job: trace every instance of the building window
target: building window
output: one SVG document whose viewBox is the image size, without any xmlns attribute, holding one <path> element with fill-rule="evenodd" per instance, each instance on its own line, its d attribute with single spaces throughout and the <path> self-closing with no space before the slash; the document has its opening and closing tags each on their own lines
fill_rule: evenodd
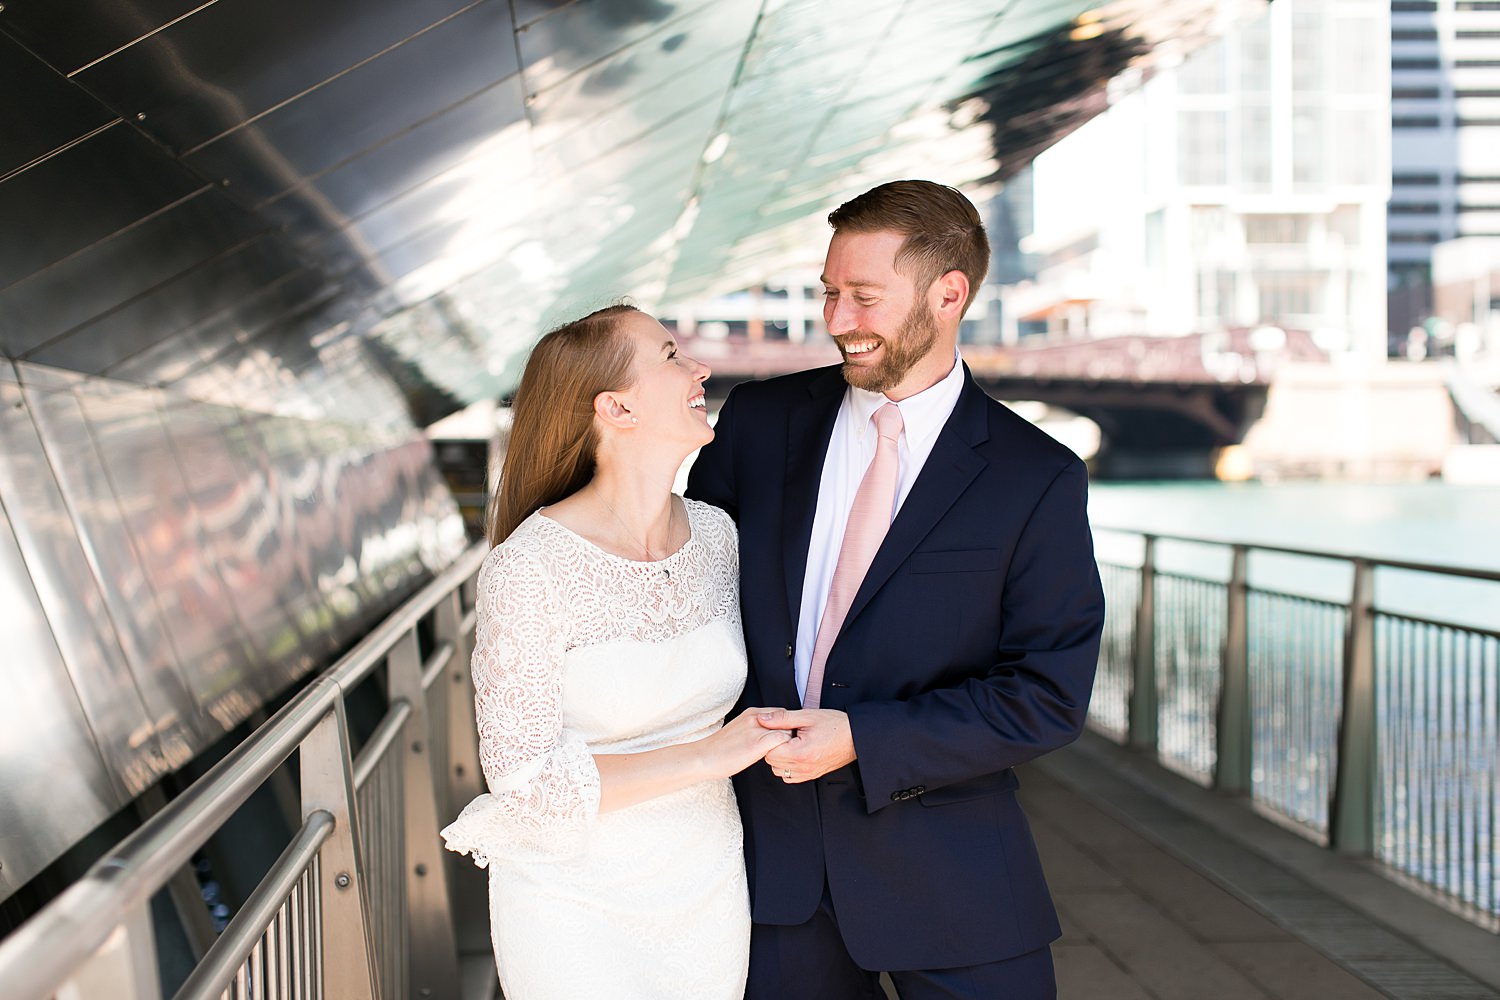
<svg viewBox="0 0 1500 1000">
<path fill-rule="evenodd" d="M 1423 58 L 1400 58 L 1392 59 L 1391 66 L 1393 70 L 1441 70 L 1441 60 L 1437 58 Z"/>
<path fill-rule="evenodd" d="M 1281 245 L 1303 244 L 1307 242 L 1310 230 L 1310 216 L 1297 214 L 1248 214 L 1243 217 L 1246 244 L 1266 244 Z"/>
<path fill-rule="evenodd" d="M 1165 211 L 1159 209 L 1148 214 L 1144 222 L 1144 252 L 1145 264 L 1148 269 L 1159 269 L 1165 266 Z"/>
<path fill-rule="evenodd" d="M 1467 39 L 1477 40 L 1484 39 L 1500 39 L 1500 30 L 1464 30 L 1455 32 L 1456 38 L 1461 39 Z"/>
<path fill-rule="evenodd" d="M 1392 29 L 1391 36 L 1391 41 L 1436 41 L 1438 36 L 1436 29 Z"/>
<path fill-rule="evenodd" d="M 1240 175 L 1238 184 L 1249 192 L 1266 191 L 1270 189 L 1272 177 L 1271 148 L 1271 111 L 1266 101 L 1262 99 L 1248 99 L 1241 109 L 1238 117 L 1239 131 Z"/>
<path fill-rule="evenodd" d="M 1437 214 L 1440 210 L 1440 204 L 1432 202 L 1392 202 L 1388 207 L 1388 213 L 1394 215 L 1427 214 Z"/>
<path fill-rule="evenodd" d="M 1462 214 L 1467 213 L 1475 213 L 1500 212 L 1500 204 L 1460 204 L 1457 211 Z"/>
<path fill-rule="evenodd" d="M 1419 231 L 1415 232 L 1390 232 L 1387 237 L 1388 244 L 1430 244 L 1438 242 L 1440 238 L 1439 233 L 1427 231 Z"/>
<path fill-rule="evenodd" d="M 1441 90 L 1435 87 L 1409 87 L 1403 88 L 1393 87 L 1391 91 L 1391 99 L 1399 100 L 1439 99 Z"/>
<path fill-rule="evenodd" d="M 1346 109 L 1332 116 L 1332 141 L 1329 150 L 1333 160 L 1332 181 L 1343 184 L 1370 184 L 1379 180 L 1378 173 L 1382 166 L 1380 159 L 1370 155 L 1369 138 L 1384 127 L 1384 111 L 1367 107 L 1366 109 Z"/>
<path fill-rule="evenodd" d="M 1197 286 L 1197 310 L 1200 323 L 1210 326 L 1234 322 L 1236 310 L 1237 275 L 1234 271 L 1222 270 L 1203 270 L 1198 273 Z"/>
<path fill-rule="evenodd" d="M 1179 158 L 1182 164 L 1183 182 L 1192 185 L 1222 185 L 1227 183 L 1227 113 L 1220 111 L 1182 111 L 1179 120 Z"/>
<path fill-rule="evenodd" d="M 1463 184 L 1473 183 L 1476 184 L 1500 183 L 1500 175 L 1464 175 L 1460 174 L 1457 178 L 1458 183 Z"/>
<path fill-rule="evenodd" d="M 1500 89 L 1466 89 L 1456 91 L 1455 96 L 1459 98 L 1493 98 L 1500 97 Z"/>
<path fill-rule="evenodd" d="M 1455 11 L 1500 11 L 1500 3 L 1493 0 L 1459 0 L 1455 5 Z"/>
<path fill-rule="evenodd" d="M 1271 77 L 1271 51 L 1270 16 L 1261 16 L 1246 25 L 1241 32 L 1240 75 L 1240 87 L 1243 92 L 1260 93 L 1268 90 Z"/>
<path fill-rule="evenodd" d="M 1293 9 L 1292 47 L 1292 87 L 1295 92 L 1320 92 L 1325 89 L 1324 82 L 1325 61 L 1324 56 L 1324 19 L 1322 11 L 1317 9 L 1307 10 L 1300 7 Z"/>
<path fill-rule="evenodd" d="M 1225 92 L 1228 84 L 1224 41 L 1219 39 L 1196 52 L 1182 66 L 1179 76 L 1183 92 L 1193 94 L 1216 94 Z"/>
<path fill-rule="evenodd" d="M 1292 178 L 1294 188 L 1318 187 L 1326 182 L 1328 158 L 1326 154 L 1327 134 L 1324 109 L 1319 103 L 1306 99 L 1294 101 L 1292 115 Z"/>
<path fill-rule="evenodd" d="M 1321 294 L 1326 281 L 1324 274 L 1301 271 L 1271 271 L 1255 273 L 1254 277 L 1261 321 L 1275 322 L 1284 318 L 1311 316 L 1321 311 Z"/>
<path fill-rule="evenodd" d="M 1500 67 L 1500 60 L 1494 59 L 1459 59 L 1454 64 L 1456 68 L 1495 68 Z"/>
<path fill-rule="evenodd" d="M 1456 123 L 1461 127 L 1485 127 L 1500 126 L 1500 117 L 1460 117 Z"/>
<path fill-rule="evenodd" d="M 1434 173 L 1398 173 L 1393 176 L 1393 184 L 1398 185 L 1432 186 L 1441 184 L 1441 175 Z"/>
<path fill-rule="evenodd" d="M 1435 116 L 1393 116 L 1391 124 L 1393 128 L 1407 128 L 1411 129 L 1424 128 L 1436 128 L 1440 126 L 1440 119 Z"/>
<path fill-rule="evenodd" d="M 1435 0 L 1391 0 L 1391 12 L 1426 12 L 1435 11 L 1437 6 Z"/>
</svg>

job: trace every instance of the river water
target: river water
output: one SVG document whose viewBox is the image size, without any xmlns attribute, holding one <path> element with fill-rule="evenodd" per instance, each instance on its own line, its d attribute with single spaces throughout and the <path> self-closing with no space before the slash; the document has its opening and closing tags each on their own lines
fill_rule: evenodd
<svg viewBox="0 0 1500 1000">
<path fill-rule="evenodd" d="M 1334 553 L 1500 571 L 1500 486 L 1459 486 L 1434 481 L 1415 483 L 1284 482 L 1275 484 L 1199 482 L 1130 483 L 1096 482 L 1090 486 L 1090 516 L 1096 530 L 1106 527 L 1283 546 Z M 1382 609 L 1500 631 L 1500 584 L 1459 580 L 1426 574 L 1377 570 L 1375 602 Z M 1353 570 L 1343 561 L 1302 559 L 1271 554 L 1252 554 L 1249 565 L 1251 585 L 1342 602 L 1348 598 Z M 1229 563 L 1226 548 L 1159 543 L 1159 568 L 1226 579 Z M 1098 533 L 1099 558 L 1138 564 L 1140 542 Z"/>
</svg>

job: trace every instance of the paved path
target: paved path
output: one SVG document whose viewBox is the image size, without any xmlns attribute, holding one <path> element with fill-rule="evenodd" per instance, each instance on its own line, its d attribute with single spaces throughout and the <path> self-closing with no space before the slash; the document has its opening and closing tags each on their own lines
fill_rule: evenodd
<svg viewBox="0 0 1500 1000">
<path fill-rule="evenodd" d="M 1022 770 L 1022 800 L 1034 828 L 1065 934 L 1054 946 L 1061 1000 L 1376 1000 L 1391 997 L 1419 1000 L 1476 1000 L 1500 997 L 1499 991 L 1315 887 L 1275 860 L 1280 838 L 1296 837 L 1254 814 L 1243 802 L 1232 802 L 1171 775 L 1163 775 L 1178 803 L 1132 780 L 1118 768 L 1148 770 L 1138 759 L 1089 736 L 1084 743 Z M 1178 806 L 1196 795 L 1210 808 L 1239 815 L 1240 836 L 1228 837 L 1202 816 Z M 1391 884 L 1395 906 L 1433 908 Z M 1475 928 L 1471 944 L 1500 951 L 1500 942 Z M 1359 867 L 1379 882 L 1368 866 L 1329 855 L 1318 863 Z M 1463 926 L 1453 925 L 1445 933 L 1463 938 Z M 1420 914 L 1427 922 L 1458 918 Z"/>
<path fill-rule="evenodd" d="M 1500 940 L 1421 899 L 1383 877 L 1373 865 L 1339 857 L 1257 816 L 1247 805 L 1200 788 L 1088 733 L 1080 743 L 1021 770 L 1021 796 L 1038 842 L 1065 933 L 1053 948 L 1062 1000 L 1500 1000 Z M 465 1000 L 495 995 L 485 926 L 459 929 L 467 957 Z"/>
</svg>

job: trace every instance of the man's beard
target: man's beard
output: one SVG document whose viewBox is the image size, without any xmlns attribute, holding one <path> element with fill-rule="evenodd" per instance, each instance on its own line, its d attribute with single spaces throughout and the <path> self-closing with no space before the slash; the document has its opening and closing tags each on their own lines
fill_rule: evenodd
<svg viewBox="0 0 1500 1000">
<path fill-rule="evenodd" d="M 884 393 L 897 386 L 913 367 L 931 351 L 937 336 L 937 324 L 926 302 L 919 299 L 906 316 L 893 337 L 881 337 L 883 357 L 879 364 L 873 367 L 851 364 L 846 356 L 842 369 L 843 376 L 849 385 L 872 392 Z"/>
</svg>

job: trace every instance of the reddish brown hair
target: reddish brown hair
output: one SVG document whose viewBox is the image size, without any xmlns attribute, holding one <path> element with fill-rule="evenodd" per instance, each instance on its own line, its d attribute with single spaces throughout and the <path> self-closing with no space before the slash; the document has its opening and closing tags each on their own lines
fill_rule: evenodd
<svg viewBox="0 0 1500 1000">
<path fill-rule="evenodd" d="M 919 293 L 924 292 L 938 277 L 952 270 L 959 270 L 967 276 L 970 288 L 963 309 L 967 312 L 988 270 L 990 250 L 982 219 L 973 204 L 955 188 L 923 180 L 899 180 L 880 185 L 841 205 L 827 217 L 836 233 L 892 231 L 905 235 L 894 261 L 895 269 L 911 277 Z"/>
<path fill-rule="evenodd" d="M 594 422 L 593 402 L 598 393 L 629 388 L 634 351 L 628 338 L 619 335 L 620 316 L 640 311 L 628 304 L 603 308 L 544 334 L 531 351 L 512 405 L 512 428 L 498 484 L 487 510 L 486 535 L 491 545 L 499 544 L 534 511 L 575 493 L 593 478 L 599 437 Z"/>
</svg>

